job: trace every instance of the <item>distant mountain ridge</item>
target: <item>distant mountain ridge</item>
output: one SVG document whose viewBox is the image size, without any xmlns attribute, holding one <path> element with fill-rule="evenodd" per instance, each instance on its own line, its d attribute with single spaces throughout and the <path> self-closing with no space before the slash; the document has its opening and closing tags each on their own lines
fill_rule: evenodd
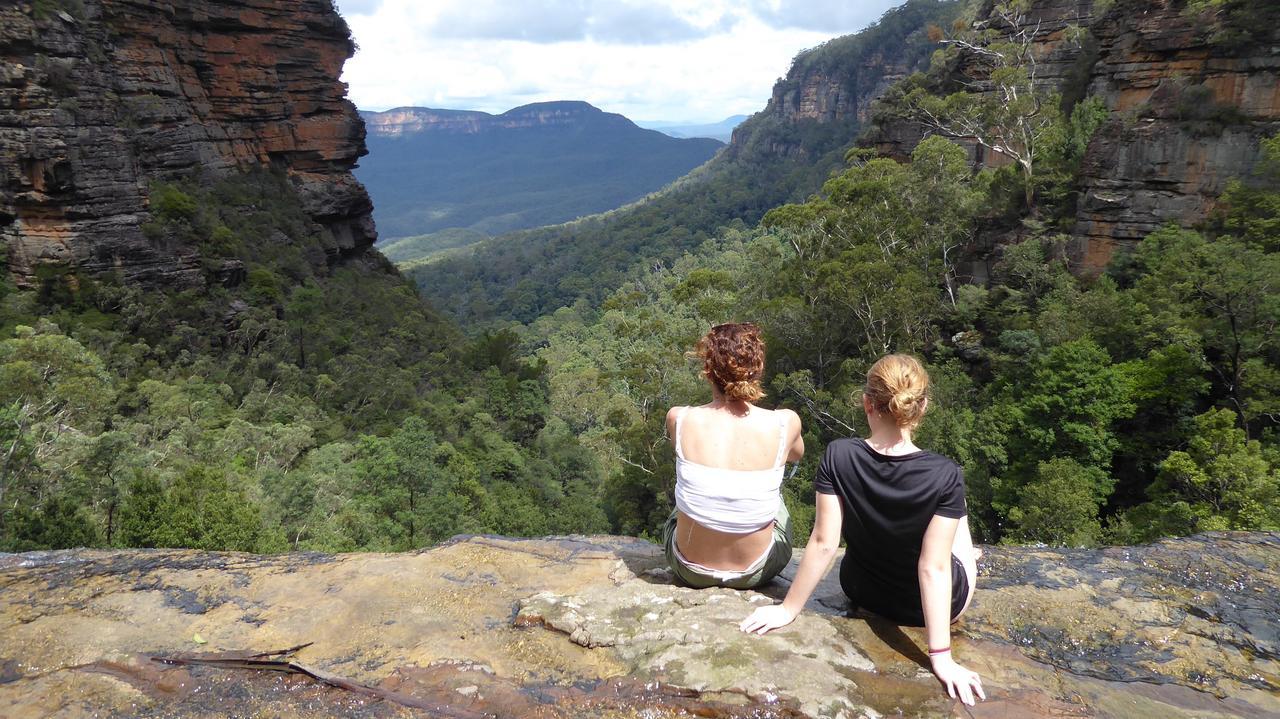
<svg viewBox="0 0 1280 719">
<path fill-rule="evenodd" d="M 785 77 L 777 81 L 765 108 L 735 127 L 731 143 L 708 164 L 659 195 L 616 212 L 563 225 L 523 231 L 486 240 L 431 265 L 409 268 L 407 273 L 433 305 L 465 323 L 513 320 L 526 322 L 582 299 L 592 304 L 602 301 L 636 267 L 671 261 L 714 235 L 723 226 L 739 223 L 752 226 L 772 207 L 806 198 L 819 190 L 832 171 L 843 167 L 845 154 L 871 119 L 873 102 L 893 83 L 926 66 L 937 45 L 926 30 L 930 25 L 949 26 L 965 6 L 965 0 L 910 0 L 884 14 L 878 22 L 857 33 L 833 39 L 798 55 Z"/>
<path fill-rule="evenodd" d="M 605 112 L 584 101 L 553 101 L 523 105 L 497 115 L 480 111 L 440 109 L 420 107 L 401 107 L 379 112 L 360 111 L 370 135 L 381 137 L 393 137 L 425 132 L 437 132 L 471 134 L 521 128 L 569 126 L 592 122 L 616 124 L 619 128 L 639 126 L 620 114 Z"/>
<path fill-rule="evenodd" d="M 681 138 L 703 137 L 715 139 L 728 143 L 735 128 L 750 117 L 749 115 L 734 115 L 715 123 L 692 123 L 659 121 L 649 122 L 637 122 L 641 127 L 657 130 L 672 137 Z"/>
<path fill-rule="evenodd" d="M 407 107 L 378 112 L 360 112 L 366 123 L 369 152 L 355 172 L 373 198 L 375 220 L 383 242 L 427 235 L 446 230 L 466 230 L 487 235 L 557 223 L 616 208 L 654 192 L 710 159 L 724 144 L 710 139 L 677 139 L 653 130 L 643 129 L 622 115 L 605 112 L 581 100 L 527 104 L 497 115 L 476 111 Z M 439 243 L 428 241 L 414 246 L 433 247 Z"/>
</svg>

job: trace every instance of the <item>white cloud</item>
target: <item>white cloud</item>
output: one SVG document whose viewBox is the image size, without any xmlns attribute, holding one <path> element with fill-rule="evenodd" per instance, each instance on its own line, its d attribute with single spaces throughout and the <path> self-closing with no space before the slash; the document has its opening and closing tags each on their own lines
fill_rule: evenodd
<svg viewBox="0 0 1280 719">
<path fill-rule="evenodd" d="M 897 3 L 867 2 L 855 2 L 848 0 L 750 0 L 749 5 L 751 11 L 771 26 L 777 28 L 796 28 L 815 31 L 841 33 L 848 32 L 850 28 L 861 28 L 875 21 L 883 12 Z"/>
<path fill-rule="evenodd" d="M 635 119 L 713 122 L 735 114 L 749 114 L 763 108 L 775 79 L 784 74 L 796 52 L 868 25 L 894 4 L 893 0 L 858 2 L 827 0 L 753 0 L 747 4 L 725 0 L 546 0 L 537 3 L 515 0 L 337 0 L 360 48 L 343 71 L 353 100 L 362 109 L 377 110 L 409 105 L 500 112 L 531 101 L 582 100 Z"/>
</svg>

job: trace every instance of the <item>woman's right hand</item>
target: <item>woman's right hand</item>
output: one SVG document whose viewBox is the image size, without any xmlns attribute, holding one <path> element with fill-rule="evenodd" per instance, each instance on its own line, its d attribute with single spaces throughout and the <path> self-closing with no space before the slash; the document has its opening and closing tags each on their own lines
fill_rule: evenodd
<svg viewBox="0 0 1280 719">
<path fill-rule="evenodd" d="M 933 672 L 946 688 L 950 697 L 955 698 L 959 697 L 966 705 L 971 706 L 975 704 L 975 695 L 980 699 L 985 700 L 985 695 L 978 674 L 959 665 L 951 657 L 950 652 L 943 654 L 931 656 L 931 661 Z"/>
<path fill-rule="evenodd" d="M 771 630 L 785 626 L 796 619 L 796 614 L 786 608 L 784 604 L 778 604 L 758 608 L 750 615 L 740 623 L 740 631 L 762 635 Z"/>
</svg>

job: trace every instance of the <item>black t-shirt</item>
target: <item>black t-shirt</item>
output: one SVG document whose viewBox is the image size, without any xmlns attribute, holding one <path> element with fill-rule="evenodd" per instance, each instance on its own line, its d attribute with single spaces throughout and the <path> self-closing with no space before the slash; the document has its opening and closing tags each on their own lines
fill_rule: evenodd
<svg viewBox="0 0 1280 719">
<path fill-rule="evenodd" d="M 843 511 L 842 534 L 848 546 L 841 567 L 841 585 L 855 603 L 878 614 L 911 624 L 921 614 L 921 602 L 917 567 L 924 534 L 934 515 L 960 519 L 967 515 L 962 469 L 949 458 L 923 450 L 898 457 L 879 454 L 860 438 L 840 439 L 828 445 L 815 476 L 815 491 L 839 496 Z"/>
</svg>

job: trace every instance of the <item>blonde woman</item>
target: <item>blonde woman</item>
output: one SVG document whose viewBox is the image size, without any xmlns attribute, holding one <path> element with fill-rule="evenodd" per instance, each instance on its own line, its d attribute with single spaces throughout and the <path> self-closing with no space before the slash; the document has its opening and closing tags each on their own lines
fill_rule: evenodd
<svg viewBox="0 0 1280 719">
<path fill-rule="evenodd" d="M 794 581 L 782 604 L 759 608 L 741 623 L 741 630 L 761 634 L 793 622 L 824 575 L 843 534 L 847 547 L 840 571 L 841 586 L 853 604 L 899 624 L 925 627 L 932 670 L 950 694 L 970 705 L 985 697 L 979 676 L 952 660 L 949 627 L 968 606 L 976 583 L 976 555 L 968 527 L 962 468 L 948 458 L 918 448 L 911 439 L 928 406 L 929 376 L 916 358 L 899 354 L 882 357 L 869 371 L 861 400 L 871 431 L 869 437 L 838 440 L 828 446 L 816 474 L 816 522 Z"/>
<path fill-rule="evenodd" d="M 663 531 L 663 538 L 668 564 L 679 581 L 696 589 L 716 586 L 744 589 L 766 584 L 786 566 L 792 555 L 789 515 L 780 495 L 786 461 L 797 462 L 804 453 L 799 416 L 789 410 L 769 410 L 752 404 L 765 395 L 761 387 L 766 349 L 758 327 L 750 322 L 715 325 L 697 344 L 696 353 L 703 363 L 703 374 L 710 387 L 712 400 L 698 407 L 672 407 L 667 416 L 667 433 L 672 438 L 676 457 L 675 508 Z"/>
</svg>

